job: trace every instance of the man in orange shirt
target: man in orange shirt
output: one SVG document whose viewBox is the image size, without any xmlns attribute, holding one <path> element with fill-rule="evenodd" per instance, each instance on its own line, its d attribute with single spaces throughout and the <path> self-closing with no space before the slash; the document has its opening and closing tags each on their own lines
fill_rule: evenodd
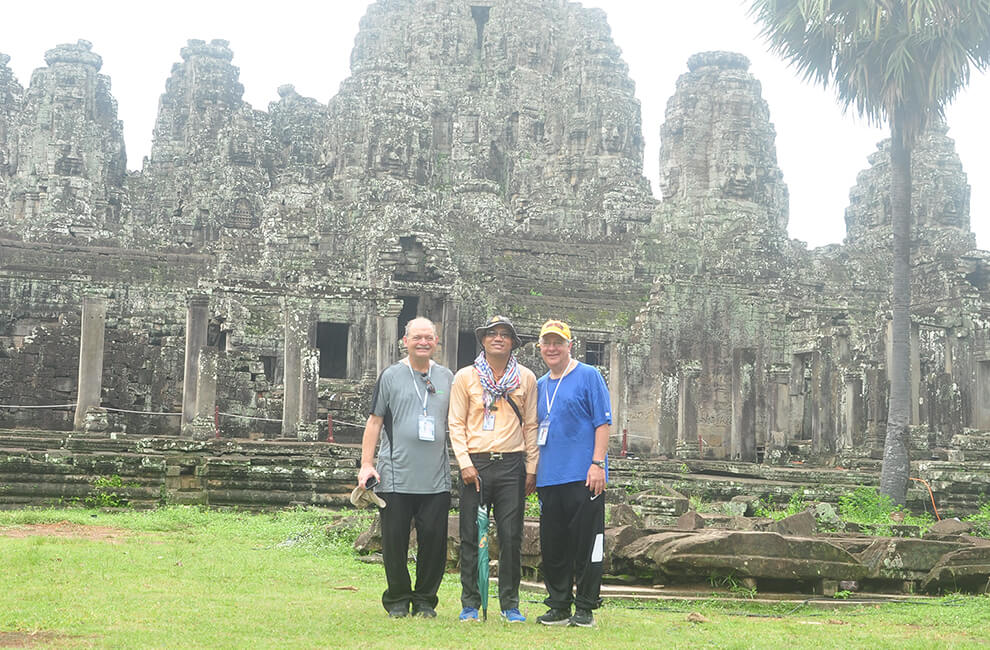
<svg viewBox="0 0 990 650">
<path fill-rule="evenodd" d="M 460 492 L 460 545 L 462 621 L 477 621 L 481 598 L 478 584 L 477 547 L 478 534 L 476 515 L 478 506 L 482 501 L 493 506 L 499 543 L 499 597 L 502 614 L 508 622 L 524 622 L 525 618 L 518 610 L 523 518 L 525 497 L 535 491 L 538 456 L 537 439 L 537 385 L 534 373 L 517 362 L 511 353 L 522 344 L 510 320 L 496 315 L 475 331 L 483 350 L 473 364 L 458 371 L 452 383 L 448 421 L 451 446 L 461 471 L 462 484 Z"/>
</svg>

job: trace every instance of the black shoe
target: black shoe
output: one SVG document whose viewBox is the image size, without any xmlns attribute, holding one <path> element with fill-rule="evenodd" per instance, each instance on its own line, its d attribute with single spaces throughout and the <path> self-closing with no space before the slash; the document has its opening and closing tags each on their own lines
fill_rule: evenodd
<svg viewBox="0 0 990 650">
<path fill-rule="evenodd" d="M 408 616 L 408 605 L 404 606 L 406 607 L 398 606 L 392 609 L 388 610 L 388 616 L 392 618 L 403 618 Z"/>
<path fill-rule="evenodd" d="M 427 605 L 422 605 L 418 606 L 414 606 L 412 612 L 412 617 L 432 618 L 436 618 L 437 614 L 435 610 L 431 607 Z"/>
<path fill-rule="evenodd" d="M 594 618 L 591 610 L 581 609 L 576 609 L 574 615 L 570 617 L 569 622 L 570 626 L 589 627 L 594 627 Z"/>
<path fill-rule="evenodd" d="M 544 625 L 567 625 L 571 623 L 571 618 L 569 609 L 555 608 L 551 608 L 544 614 L 538 617 L 537 621 Z"/>
</svg>

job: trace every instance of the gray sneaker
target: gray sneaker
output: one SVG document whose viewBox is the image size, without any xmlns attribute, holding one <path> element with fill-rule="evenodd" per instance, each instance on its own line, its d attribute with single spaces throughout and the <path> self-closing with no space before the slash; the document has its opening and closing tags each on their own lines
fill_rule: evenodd
<svg viewBox="0 0 990 650">
<path fill-rule="evenodd" d="M 544 625 L 569 625 L 571 619 L 569 609 L 555 608 L 551 608 L 544 614 L 538 617 L 537 621 Z"/>
<path fill-rule="evenodd" d="M 574 615 L 569 618 L 569 623 L 572 626 L 587 627 L 593 627 L 595 623 L 593 614 L 591 610 L 581 609 L 576 609 Z"/>
</svg>

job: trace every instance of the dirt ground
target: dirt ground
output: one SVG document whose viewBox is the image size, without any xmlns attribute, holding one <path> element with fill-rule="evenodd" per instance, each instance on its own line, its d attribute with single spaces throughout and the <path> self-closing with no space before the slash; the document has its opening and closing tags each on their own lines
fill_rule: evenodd
<svg viewBox="0 0 990 650">
<path fill-rule="evenodd" d="M 59 645 L 60 642 L 64 643 L 69 637 L 52 632 L 41 631 L 29 633 L 25 632 L 8 632 L 0 631 L 0 648 L 23 648 L 35 646 L 41 646 L 50 647 Z"/>
<path fill-rule="evenodd" d="M 0 537 L 22 538 L 40 536 L 83 539 L 116 543 L 131 535 L 130 531 L 111 527 L 83 525 L 63 521 L 52 524 L 38 524 L 22 525 L 0 529 Z M 4 640 L 0 636 L 0 641 Z"/>
</svg>

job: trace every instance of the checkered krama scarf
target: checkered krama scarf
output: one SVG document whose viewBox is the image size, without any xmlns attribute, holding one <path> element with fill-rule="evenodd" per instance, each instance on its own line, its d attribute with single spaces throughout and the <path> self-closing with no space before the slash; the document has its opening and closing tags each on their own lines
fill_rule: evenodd
<svg viewBox="0 0 990 650">
<path fill-rule="evenodd" d="M 519 366 L 514 356 L 510 356 L 505 372 L 499 382 L 495 381 L 493 372 L 486 359 L 484 351 L 482 351 L 474 361 L 474 366 L 483 390 L 483 397 L 484 409 L 486 413 L 490 411 L 492 406 L 499 398 L 503 398 L 520 385 Z"/>
</svg>

